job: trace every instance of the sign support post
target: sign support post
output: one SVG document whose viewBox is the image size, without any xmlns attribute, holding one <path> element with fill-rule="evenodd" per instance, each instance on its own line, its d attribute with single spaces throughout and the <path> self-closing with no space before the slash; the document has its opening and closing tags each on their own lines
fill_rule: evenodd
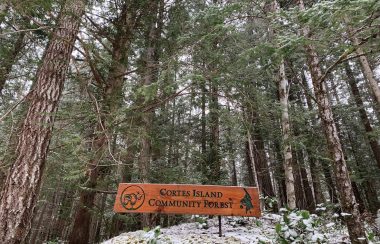
<svg viewBox="0 0 380 244">
<path fill-rule="evenodd" d="M 222 218 L 219 214 L 218 218 L 219 222 L 219 237 L 222 237 L 222 223 L 221 218 Z"/>
</svg>

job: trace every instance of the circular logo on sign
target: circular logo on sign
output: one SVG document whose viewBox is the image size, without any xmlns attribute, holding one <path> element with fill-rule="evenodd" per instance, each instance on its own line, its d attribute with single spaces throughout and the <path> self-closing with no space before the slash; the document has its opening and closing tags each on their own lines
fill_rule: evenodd
<svg viewBox="0 0 380 244">
<path fill-rule="evenodd" d="M 121 204 L 125 209 L 130 210 L 136 210 L 141 207 L 144 202 L 145 198 L 145 194 L 142 188 L 138 186 L 134 185 L 132 185 L 123 190 L 123 191 L 120 198 Z"/>
</svg>

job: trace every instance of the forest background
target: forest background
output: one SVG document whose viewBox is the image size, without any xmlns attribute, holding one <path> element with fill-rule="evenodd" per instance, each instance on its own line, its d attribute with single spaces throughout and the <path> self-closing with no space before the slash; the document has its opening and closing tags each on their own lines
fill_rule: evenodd
<svg viewBox="0 0 380 244">
<path fill-rule="evenodd" d="M 348 215 L 345 219 L 352 243 L 365 243 L 363 217 L 374 215 L 379 208 L 380 154 L 379 136 L 380 108 L 379 70 L 380 64 L 380 2 L 376 0 L 332 0 L 328 1 L 302 0 L 240 0 L 185 1 L 179 0 L 29 0 L 25 1 L 3 0 L 0 4 L 0 184 L 2 189 L 0 199 L 0 243 L 10 243 L 66 240 L 70 243 L 95 243 L 121 233 L 159 224 L 166 226 L 180 222 L 184 216 L 152 215 L 121 215 L 112 212 L 115 191 L 119 182 L 181 183 L 259 186 L 264 210 L 277 212 L 281 207 L 304 209 L 314 212 L 319 204 L 332 204 Z"/>
</svg>

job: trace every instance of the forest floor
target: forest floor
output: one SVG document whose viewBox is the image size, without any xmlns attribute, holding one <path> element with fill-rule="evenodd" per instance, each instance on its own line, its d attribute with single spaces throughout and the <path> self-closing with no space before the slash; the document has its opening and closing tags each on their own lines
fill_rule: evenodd
<svg viewBox="0 0 380 244">
<path fill-rule="evenodd" d="M 304 237 L 303 241 L 299 239 L 301 235 L 298 228 L 290 229 L 284 225 L 282 227 L 278 225 L 283 221 L 283 216 L 275 214 L 265 214 L 260 218 L 226 217 L 222 217 L 222 227 L 223 235 L 219 238 L 218 231 L 218 218 L 209 219 L 205 219 L 206 223 L 199 222 L 185 223 L 167 228 L 159 228 L 149 231 L 139 231 L 124 233 L 105 242 L 102 244 L 143 243 L 153 244 L 166 243 L 180 244 L 201 243 L 201 244 L 212 243 L 281 243 L 279 236 L 276 232 L 276 224 L 277 226 L 277 232 L 281 228 L 284 234 L 290 236 L 294 234 L 296 242 L 291 241 L 286 243 L 318 243 L 317 239 L 322 235 L 324 240 L 320 243 L 350 243 L 346 228 L 337 221 L 333 222 L 328 221 L 320 224 L 316 227 L 313 223 L 313 228 L 303 233 Z M 307 225 L 309 224 L 303 220 L 302 221 Z"/>
</svg>

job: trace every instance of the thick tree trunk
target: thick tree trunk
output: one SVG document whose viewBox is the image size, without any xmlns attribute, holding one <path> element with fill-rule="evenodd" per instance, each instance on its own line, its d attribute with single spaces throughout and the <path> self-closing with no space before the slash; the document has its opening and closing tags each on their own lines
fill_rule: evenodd
<svg viewBox="0 0 380 244">
<path fill-rule="evenodd" d="M 52 132 L 54 121 L 54 115 L 58 107 L 58 103 L 61 96 L 71 55 L 85 5 L 85 0 L 67 0 L 58 21 L 57 27 L 53 32 L 44 54 L 42 62 L 37 72 L 35 85 L 32 91 L 28 95 L 27 99 L 29 106 L 28 111 L 24 119 L 22 127 L 20 131 L 18 143 L 16 150 L 16 159 L 11 167 L 6 181 L 2 191 L 0 202 L 0 242 L 9 244 L 23 242 L 29 230 L 34 207 L 38 196 L 39 191 Z"/>
<path fill-rule="evenodd" d="M 332 113 L 327 94 L 326 86 L 324 82 L 319 80 L 321 73 L 319 69 L 319 62 L 313 48 L 309 46 L 307 50 L 309 57 L 309 64 L 313 79 L 313 83 L 318 104 L 319 112 L 323 125 L 325 134 L 333 162 L 334 173 L 335 175 L 337 187 L 340 193 L 339 197 L 342 208 L 344 212 L 352 214 L 352 216 L 346 221 L 350 235 L 350 238 L 353 243 L 361 243 L 358 238 L 365 237 L 364 227 L 360 219 L 360 215 L 356 201 L 353 195 L 353 191 L 342 148 L 336 127 L 334 122 Z"/>
<path fill-rule="evenodd" d="M 280 76 L 279 87 L 279 96 L 282 112 L 281 122 L 282 124 L 283 148 L 283 152 L 284 158 L 283 165 L 285 173 L 285 178 L 287 198 L 287 204 L 290 209 L 295 209 L 296 207 L 295 183 L 293 171 L 292 160 L 292 152 L 290 142 L 289 143 L 290 137 L 290 128 L 288 108 L 288 95 L 289 97 L 288 88 L 288 81 L 286 77 L 284 61 L 282 59 L 279 69 Z"/>
<path fill-rule="evenodd" d="M 366 236 L 354 194 L 349 176 L 345 159 L 343 153 L 342 145 L 341 145 L 336 126 L 334 122 L 332 111 L 329 103 L 327 90 L 325 81 L 321 80 L 322 73 L 319 67 L 319 60 L 313 46 L 311 45 L 306 45 L 306 50 L 308 58 L 308 65 L 309 65 L 317 103 L 318 104 L 319 112 L 332 160 L 334 172 L 336 180 L 337 188 L 340 192 L 339 197 L 340 203 L 343 211 L 352 215 L 346 219 L 346 222 L 352 243 L 366 243 L 366 241 L 359 241 Z M 307 30 L 304 35 L 308 36 Z"/>
<path fill-rule="evenodd" d="M 337 129 L 334 121 L 331 107 L 329 102 L 326 84 L 324 80 L 321 80 L 322 76 L 322 72 L 319 66 L 319 60 L 317 54 L 313 45 L 306 45 L 307 62 L 311 73 L 312 81 L 315 93 L 316 101 L 318 105 L 320 119 L 321 119 L 332 161 L 337 188 L 339 191 L 339 198 L 342 210 L 347 213 L 352 214 L 347 218 L 345 219 L 350 237 L 351 243 L 367 243 L 366 239 L 366 235 L 356 200 L 354 196 L 350 178 L 343 152 L 342 146 L 339 138 Z M 308 29 L 304 28 L 304 35 L 309 38 L 310 35 Z M 300 6 L 301 10 L 305 10 L 305 8 L 302 0 L 300 0 Z"/>
<path fill-rule="evenodd" d="M 326 185 L 329 193 L 331 203 L 338 203 L 338 196 L 336 192 L 335 185 L 328 165 L 326 161 L 321 161 L 320 164 L 324 176 L 326 181 Z M 310 164 L 312 175 L 314 175 L 313 180 L 313 185 L 315 185 L 314 181 L 315 182 L 321 182 L 319 181 L 315 180 L 319 178 L 318 175 L 317 168 L 315 167 L 311 167 L 311 164 Z M 305 74 L 306 73 L 302 72 L 302 82 L 303 86 L 307 89 L 306 93 L 312 94 L 309 91 L 309 86 L 306 79 Z M 310 112 L 313 110 L 313 104 L 310 98 L 311 97 L 306 94 L 305 93 L 307 106 Z M 313 128 L 317 128 L 316 124 L 314 120 L 311 121 Z M 313 153 L 310 151 L 308 153 L 312 158 Z M 313 160 L 315 161 L 310 161 L 316 163 L 317 161 Z M 312 130 L 311 133 L 315 133 Z M 322 190 L 319 191 L 322 193 Z"/>
</svg>

